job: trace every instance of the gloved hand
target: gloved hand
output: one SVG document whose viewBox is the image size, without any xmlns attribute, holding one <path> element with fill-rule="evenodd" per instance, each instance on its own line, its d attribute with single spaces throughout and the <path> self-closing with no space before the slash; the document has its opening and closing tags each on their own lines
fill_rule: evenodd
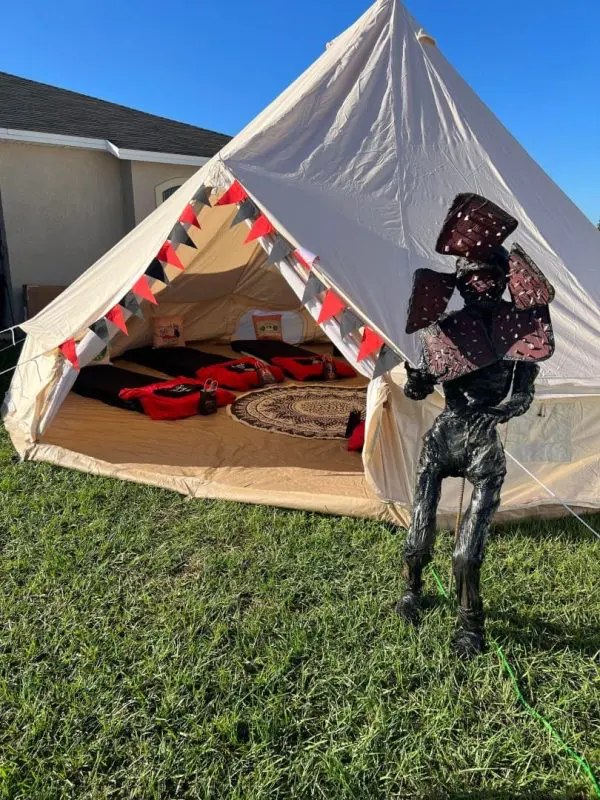
<svg viewBox="0 0 600 800">
<path fill-rule="evenodd" d="M 423 400 L 434 391 L 435 380 L 429 374 L 422 370 L 411 367 L 409 363 L 404 364 L 408 379 L 404 387 L 404 393 L 410 399 L 417 401 Z"/>
<path fill-rule="evenodd" d="M 487 409 L 486 413 L 496 418 L 499 424 L 504 424 L 514 417 L 522 416 L 528 410 L 532 403 L 534 398 L 533 392 L 518 392 L 513 394 L 507 402 L 501 405 Z"/>
</svg>

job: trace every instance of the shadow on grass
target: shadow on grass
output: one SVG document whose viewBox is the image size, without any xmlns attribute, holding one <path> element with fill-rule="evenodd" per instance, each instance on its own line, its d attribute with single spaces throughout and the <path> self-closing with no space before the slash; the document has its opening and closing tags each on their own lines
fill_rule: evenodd
<svg viewBox="0 0 600 800">
<path fill-rule="evenodd" d="M 510 611 L 500 611 L 486 605 L 486 620 L 494 622 L 494 637 L 502 644 L 516 644 L 524 646 L 530 651 L 535 650 L 557 651 L 568 648 L 577 651 L 588 658 L 597 659 L 600 653 L 600 628 L 595 620 L 591 619 L 588 625 L 571 626 L 552 622 L 534 614 L 520 614 Z M 456 603 L 453 597 L 445 597 L 439 594 L 428 593 L 423 596 L 422 606 L 425 614 L 434 608 L 445 607 L 449 614 L 456 614 Z"/>
<path fill-rule="evenodd" d="M 535 539 L 541 541 L 565 537 L 574 542 L 588 543 L 596 541 L 594 534 L 590 531 L 577 519 L 569 515 L 562 518 L 536 519 L 520 522 L 495 523 L 491 537 L 500 539 L 514 537 Z M 407 530 L 393 523 L 383 521 L 382 526 L 391 536 L 398 537 L 401 545 L 407 534 Z M 600 533 L 600 514 L 579 514 L 591 528 Z M 448 537 L 454 538 L 454 532 L 445 528 L 438 531 L 438 541 Z"/>
<path fill-rule="evenodd" d="M 591 623 L 584 627 L 574 627 L 553 623 L 534 615 L 524 615 L 511 612 L 497 612 L 490 608 L 487 617 L 496 622 L 495 635 L 503 642 L 523 645 L 528 648 L 551 650 L 563 650 L 568 647 L 577 651 L 588 657 L 596 657 L 600 651 L 600 630 L 597 624 Z"/>
<path fill-rule="evenodd" d="M 570 516 L 562 518 L 543 520 L 532 520 L 519 523 L 507 523 L 500 525 L 495 525 L 492 534 L 494 538 L 503 538 L 514 537 L 535 539 L 541 541 L 565 537 L 574 542 L 588 543 L 598 541 L 592 532 L 585 527 L 578 519 Z M 600 514 L 580 515 L 591 528 L 600 533 Z"/>
</svg>

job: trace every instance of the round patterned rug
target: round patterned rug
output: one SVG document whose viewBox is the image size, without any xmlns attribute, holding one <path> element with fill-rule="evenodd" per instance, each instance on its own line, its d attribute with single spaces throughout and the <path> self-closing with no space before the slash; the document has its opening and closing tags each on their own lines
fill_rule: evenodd
<svg viewBox="0 0 600 800">
<path fill-rule="evenodd" d="M 344 439 L 349 415 L 354 410 L 364 413 L 366 406 L 366 389 L 342 388 L 320 385 L 311 387 L 299 386 L 271 387 L 252 392 L 237 399 L 230 408 L 231 413 L 234 418 L 252 427 L 298 437 L 322 439 Z"/>
</svg>

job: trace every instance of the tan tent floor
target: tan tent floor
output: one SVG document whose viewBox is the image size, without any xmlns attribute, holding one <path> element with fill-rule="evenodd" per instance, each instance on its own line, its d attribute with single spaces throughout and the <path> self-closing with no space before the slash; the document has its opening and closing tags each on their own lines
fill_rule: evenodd
<svg viewBox="0 0 600 800">
<path fill-rule="evenodd" d="M 360 454 L 348 452 L 346 441 L 305 439 L 252 428 L 233 419 L 226 409 L 220 409 L 216 415 L 176 421 L 153 421 L 143 415 L 116 408 L 71 393 L 36 450 L 35 457 L 56 464 L 93 473 L 159 486 L 197 497 L 225 499 L 353 516 L 385 517 L 385 506 L 366 486 Z M 344 386 L 366 386 L 366 379 L 359 377 L 339 383 Z M 126 357 L 117 363 L 125 368 L 143 372 L 151 371 L 126 362 Z M 203 345 L 204 349 L 231 355 L 227 348 Z M 322 349 L 312 345 L 307 345 L 314 350 Z"/>
</svg>

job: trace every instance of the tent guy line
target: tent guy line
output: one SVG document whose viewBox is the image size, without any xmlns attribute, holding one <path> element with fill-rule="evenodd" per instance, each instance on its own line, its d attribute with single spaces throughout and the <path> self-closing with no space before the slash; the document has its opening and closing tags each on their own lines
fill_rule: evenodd
<svg viewBox="0 0 600 800">
<path fill-rule="evenodd" d="M 507 456 L 530 477 L 573 516 L 597 538 L 600 540 L 600 534 L 562 500 L 548 487 L 539 479 L 526 467 L 507 450 L 505 450 Z"/>
<path fill-rule="evenodd" d="M 574 517 L 597 538 L 600 540 L 600 534 L 579 515 L 565 502 L 559 497 L 547 486 L 538 478 L 523 464 L 504 447 L 507 456 L 530 477 L 550 496 Z M 442 390 L 437 385 L 434 390 L 443 398 L 444 396 Z M 458 513 L 463 513 L 462 510 Z"/>
</svg>

